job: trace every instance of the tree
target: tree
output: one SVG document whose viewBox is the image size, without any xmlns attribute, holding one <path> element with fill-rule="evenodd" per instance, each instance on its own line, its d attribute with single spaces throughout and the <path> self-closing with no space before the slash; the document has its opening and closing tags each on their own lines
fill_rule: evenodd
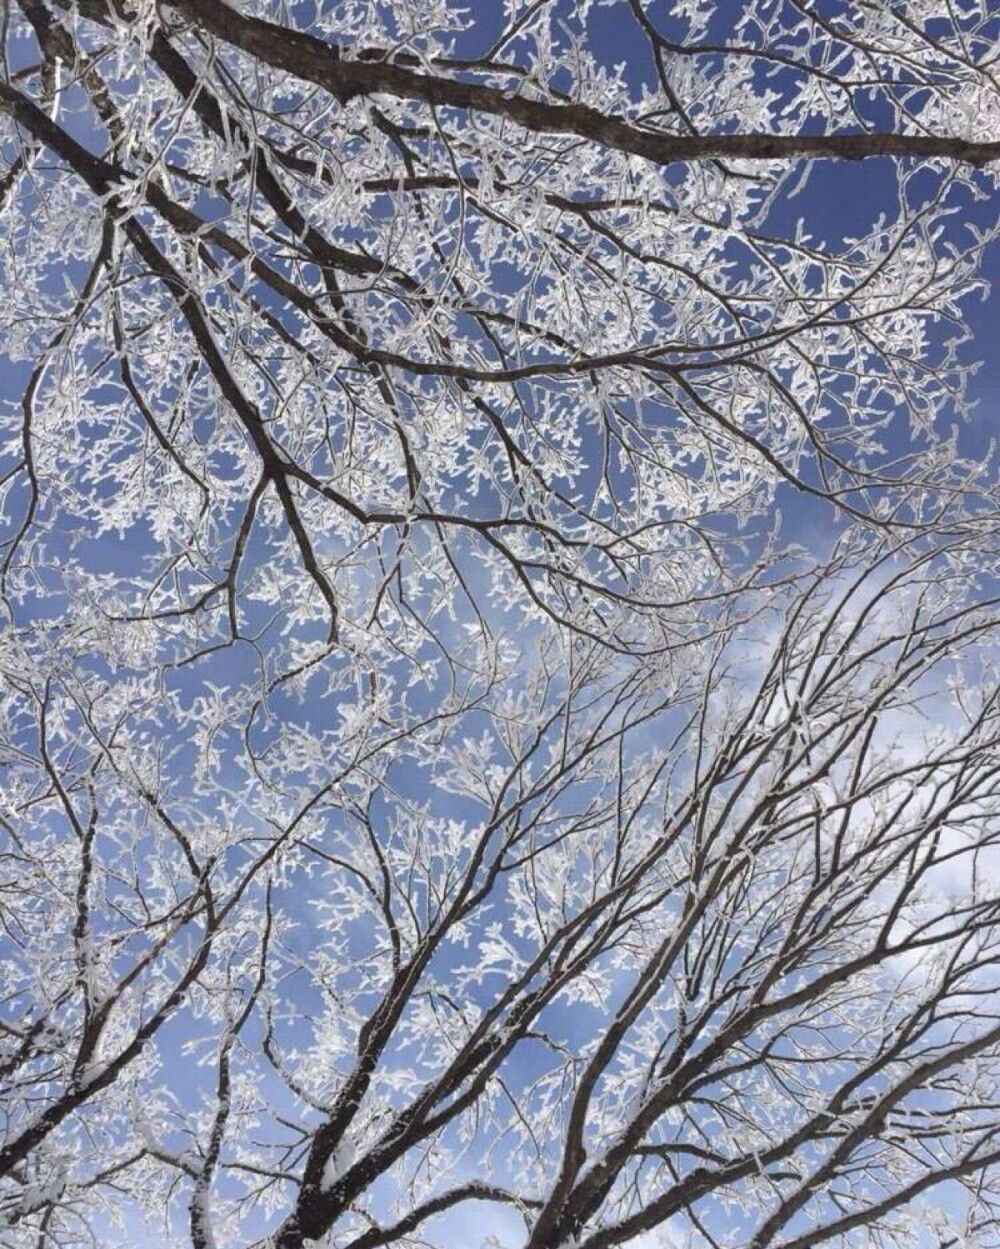
<svg viewBox="0 0 1000 1249">
<path fill-rule="evenodd" d="M 959 445 L 971 371 L 964 318 L 992 238 L 1000 98 L 993 63 L 1000 27 L 993 5 L 757 3 L 727 19 L 711 5 L 505 3 L 503 20 L 434 0 L 301 6 L 193 0 L 15 0 L 4 14 L 0 138 L 5 350 L 0 672 L 2 1244 L 136 1243 L 157 1218 L 170 1244 L 300 1247 L 469 1242 L 470 1208 L 490 1211 L 485 1229 L 534 1249 L 664 1243 L 744 1246 L 997 1244 L 1000 749 L 994 464 Z M 848 162 L 874 203 L 833 221 L 815 181 Z"/>
</svg>

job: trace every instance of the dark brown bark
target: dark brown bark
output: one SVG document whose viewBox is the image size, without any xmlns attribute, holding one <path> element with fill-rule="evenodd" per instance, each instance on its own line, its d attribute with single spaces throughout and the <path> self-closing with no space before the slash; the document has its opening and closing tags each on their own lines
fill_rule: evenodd
<svg viewBox="0 0 1000 1249">
<path fill-rule="evenodd" d="M 885 133 L 818 135 L 772 135 L 768 134 L 680 135 L 657 133 L 584 104 L 560 104 L 526 98 L 492 86 L 442 75 L 427 74 L 393 62 L 362 59 L 345 60 L 340 49 L 308 34 L 240 13 L 217 0 L 174 0 L 174 5 L 198 27 L 272 66 L 318 85 L 343 102 L 359 96 L 381 95 L 500 116 L 534 132 L 567 134 L 661 164 L 712 159 L 789 160 L 798 158 L 852 160 L 880 157 L 940 158 L 981 166 L 1000 159 L 1000 141 L 976 142 L 958 137 Z"/>
</svg>

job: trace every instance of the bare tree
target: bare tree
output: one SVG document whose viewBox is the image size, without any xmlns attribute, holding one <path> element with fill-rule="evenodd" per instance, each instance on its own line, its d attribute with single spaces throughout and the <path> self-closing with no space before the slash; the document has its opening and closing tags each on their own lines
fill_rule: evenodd
<svg viewBox="0 0 1000 1249">
<path fill-rule="evenodd" d="M 535 1249 L 650 1243 L 767 1247 L 998 1244 L 1000 747 L 995 467 L 957 450 L 967 396 L 964 314 L 995 224 L 1000 18 L 992 5 L 762 3 L 719 15 L 714 4 L 504 4 L 504 23 L 437 1 L 233 6 L 213 0 L 15 0 L 3 11 L 0 158 L 4 346 L 0 670 L 0 1245 L 132 1244 L 154 1234 L 189 1247 L 424 1244 L 490 1235 Z M 870 161 L 873 208 L 837 231 L 807 183 L 825 159 Z M 622 56 L 600 45 L 608 10 L 617 22 Z M 788 544 L 777 507 L 794 509 L 802 543 Z"/>
</svg>

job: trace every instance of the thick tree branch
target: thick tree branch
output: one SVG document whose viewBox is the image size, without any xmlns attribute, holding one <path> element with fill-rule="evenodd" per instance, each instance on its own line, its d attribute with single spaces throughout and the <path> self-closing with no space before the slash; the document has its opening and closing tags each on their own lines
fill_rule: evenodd
<svg viewBox="0 0 1000 1249">
<path fill-rule="evenodd" d="M 242 13 L 218 0 L 174 0 L 174 6 L 200 28 L 275 68 L 320 86 L 342 102 L 361 96 L 383 95 L 502 117 L 534 133 L 566 134 L 663 165 L 712 159 L 765 161 L 805 159 L 859 160 L 877 157 L 939 158 L 982 166 L 1000 159 L 1000 140 L 985 142 L 956 137 L 920 134 L 774 135 L 767 134 L 673 135 L 657 133 L 583 104 L 559 104 L 525 98 L 488 85 L 418 71 L 369 54 L 349 60 L 343 50 L 306 33 Z"/>
</svg>

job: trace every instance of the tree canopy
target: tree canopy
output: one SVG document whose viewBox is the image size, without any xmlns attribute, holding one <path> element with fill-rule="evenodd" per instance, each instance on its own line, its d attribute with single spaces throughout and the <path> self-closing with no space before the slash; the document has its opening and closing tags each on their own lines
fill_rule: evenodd
<svg viewBox="0 0 1000 1249">
<path fill-rule="evenodd" d="M 508 1 L 464 7 L 450 0 L 9 0 L 0 22 L 0 1246 L 150 1244 L 202 1249 L 475 1245 L 491 1237 L 518 1249 L 904 1247 L 995 1249 L 1000 1241 L 1000 706 L 997 470 L 972 389 L 983 345 L 968 318 L 987 291 L 1000 165 L 1000 14 L 992 0 Z"/>
</svg>

